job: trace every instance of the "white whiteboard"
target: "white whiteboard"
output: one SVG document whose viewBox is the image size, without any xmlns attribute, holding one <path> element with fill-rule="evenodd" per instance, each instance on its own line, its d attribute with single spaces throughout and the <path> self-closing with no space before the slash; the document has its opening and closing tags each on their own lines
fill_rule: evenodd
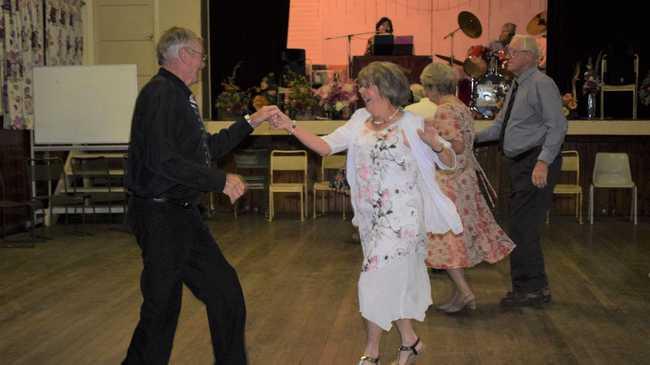
<svg viewBox="0 0 650 365">
<path fill-rule="evenodd" d="M 97 144 L 115 144 L 128 143 L 132 116 L 137 93 L 137 72 L 136 65 L 94 65 L 90 66 L 68 66 L 38 67 L 34 68 L 34 145 L 46 144 L 51 145 L 61 144 L 70 145 Z"/>
</svg>

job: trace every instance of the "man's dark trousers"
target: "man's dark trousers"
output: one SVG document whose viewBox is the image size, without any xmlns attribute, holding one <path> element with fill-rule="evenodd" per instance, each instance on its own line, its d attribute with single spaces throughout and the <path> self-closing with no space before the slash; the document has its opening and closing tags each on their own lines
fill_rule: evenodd
<svg viewBox="0 0 650 365">
<path fill-rule="evenodd" d="M 532 173 L 541 149 L 537 147 L 513 159 L 506 157 L 511 183 L 511 190 L 509 212 L 510 217 L 509 234 L 516 246 L 510 256 L 512 290 L 516 292 L 529 293 L 540 290 L 548 286 L 543 254 L 541 244 L 541 230 L 544 223 L 546 213 L 551 208 L 553 189 L 559 177 L 561 164 L 561 157 L 557 157 L 548 167 L 547 185 L 543 188 L 538 188 L 532 184 Z"/>
<path fill-rule="evenodd" d="M 132 338 L 124 364 L 167 364 L 170 356 L 178 318 L 180 313 L 183 282 L 206 306 L 216 365 L 242 365 L 247 363 L 244 340 L 245 319 L 246 315 L 243 294 L 236 272 L 224 257 L 206 225 L 202 222 L 199 210 L 195 204 L 185 207 L 169 202 L 156 202 L 152 200 L 131 197 L 128 214 L 130 226 L 142 251 L 143 269 L 141 276 L 141 288 L 144 300 L 141 308 L 140 319 Z"/>
</svg>

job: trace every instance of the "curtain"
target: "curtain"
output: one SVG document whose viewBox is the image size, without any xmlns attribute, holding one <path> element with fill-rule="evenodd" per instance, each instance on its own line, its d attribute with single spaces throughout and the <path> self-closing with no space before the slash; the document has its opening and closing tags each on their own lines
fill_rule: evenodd
<svg viewBox="0 0 650 365">
<path fill-rule="evenodd" d="M 3 116 L 3 127 L 10 129 L 31 129 L 33 125 L 33 101 L 32 70 L 34 66 L 40 66 L 44 65 L 43 30 L 43 9 L 41 0 L 2 0 L 2 5 L 0 19 L 0 60 L 3 60 L 0 72 L 0 80 L 2 84 L 2 100 L 1 105 Z"/>
<path fill-rule="evenodd" d="M 82 0 L 46 0 L 46 48 L 45 52 L 46 64 L 50 66 L 57 65 L 78 65 L 82 63 L 83 49 L 83 40 L 81 16 L 81 12 Z"/>
<path fill-rule="evenodd" d="M 280 75 L 282 68 L 281 53 L 286 49 L 287 41 L 290 0 L 281 0 L 254 2 L 246 1 L 226 1 L 208 0 L 209 6 L 208 19 L 210 31 L 208 35 L 210 46 L 210 55 L 209 60 L 211 68 L 212 104 L 216 109 L 216 99 L 223 89 L 221 83 L 231 75 L 235 66 L 240 64 L 235 82 L 241 89 L 245 90 L 252 86 L 257 86 L 263 77 L 270 72 L 274 72 L 276 76 Z M 217 115 L 214 108 L 212 116 Z"/>
<path fill-rule="evenodd" d="M 76 65 L 82 62 L 82 47 L 81 0 L 0 0 L 2 4 L 0 11 L 0 69 L 0 83 L 2 87 L 2 94 L 0 104 L 0 112 L 3 117 L 3 129 L 32 129 L 34 124 L 33 97 L 33 68 L 37 66 Z"/>
</svg>

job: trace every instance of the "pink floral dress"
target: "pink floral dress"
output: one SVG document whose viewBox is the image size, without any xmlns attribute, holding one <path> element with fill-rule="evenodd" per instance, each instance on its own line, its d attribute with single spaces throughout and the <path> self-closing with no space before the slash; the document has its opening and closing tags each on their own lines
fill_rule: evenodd
<svg viewBox="0 0 650 365">
<path fill-rule="evenodd" d="M 461 218 L 464 231 L 460 234 L 456 235 L 451 232 L 444 234 L 428 234 L 426 266 L 440 269 L 472 267 L 483 261 L 495 263 L 507 256 L 513 250 L 514 245 L 512 241 L 496 222 L 480 190 L 477 172 L 482 172 L 481 168 L 473 153 L 474 134 L 472 113 L 456 97 L 447 97 L 442 101 L 432 122 L 439 131 L 442 137 L 448 140 L 461 136 L 464 142 L 464 152 L 457 156 L 457 169 L 450 172 L 439 171 L 436 175 L 440 188 L 454 203 Z"/>
</svg>

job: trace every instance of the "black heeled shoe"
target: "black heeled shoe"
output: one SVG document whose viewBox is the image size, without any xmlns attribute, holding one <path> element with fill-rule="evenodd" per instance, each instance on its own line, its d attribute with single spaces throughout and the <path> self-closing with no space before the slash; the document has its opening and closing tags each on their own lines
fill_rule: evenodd
<svg viewBox="0 0 650 365">
<path fill-rule="evenodd" d="M 414 364 L 418 356 L 424 351 L 424 346 L 419 350 L 415 349 L 420 343 L 420 338 L 418 337 L 414 343 L 414 344 L 410 346 L 400 345 L 398 352 L 397 359 L 390 365 L 398 365 L 400 357 L 401 352 L 409 352 L 407 359 L 404 365 L 410 365 Z"/>
</svg>

